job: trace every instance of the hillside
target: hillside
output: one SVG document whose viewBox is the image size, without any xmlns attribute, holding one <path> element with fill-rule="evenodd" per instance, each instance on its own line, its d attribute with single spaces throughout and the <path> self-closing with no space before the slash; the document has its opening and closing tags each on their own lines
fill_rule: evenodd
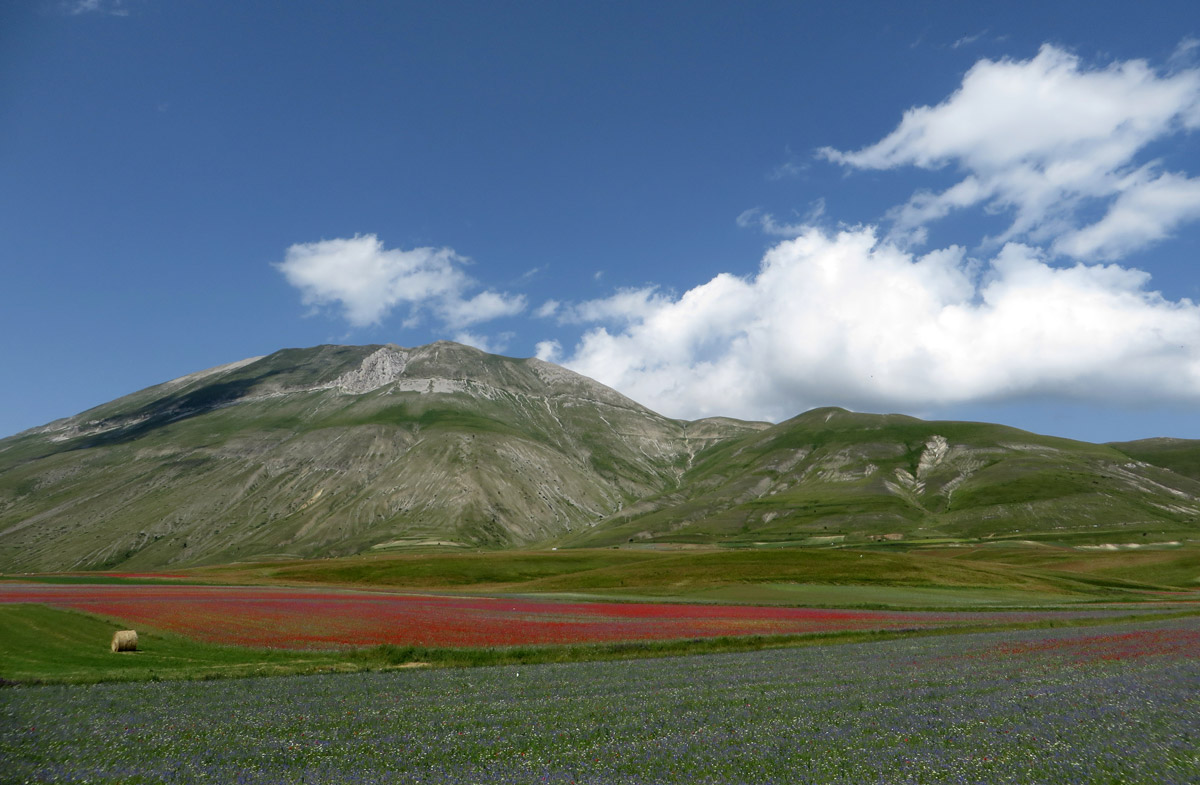
<svg viewBox="0 0 1200 785">
<path fill-rule="evenodd" d="M 1115 448 L 1038 435 L 999 425 L 962 422 L 929 422 L 901 415 L 862 414 L 831 408 L 814 410 L 767 429 L 724 442 L 700 455 L 676 488 L 642 502 L 611 521 L 565 539 L 564 545 L 603 545 L 624 542 L 720 542 L 731 545 L 808 545 L 997 538 L 1040 540 L 1076 543 L 1151 543 L 1189 538 L 1200 532 L 1200 481 L 1182 471 L 1137 460 Z"/>
<path fill-rule="evenodd" d="M 1153 438 L 1135 441 L 1110 443 L 1109 446 L 1138 461 L 1168 469 L 1180 475 L 1200 481 L 1200 440 L 1169 438 Z"/>
<path fill-rule="evenodd" d="M 316 557 L 419 544 L 500 547 L 539 541 L 590 525 L 637 499 L 675 485 L 692 454 L 723 438 L 764 426 L 720 419 L 687 423 L 664 418 L 594 381 L 536 359 L 514 360 L 445 341 L 414 349 L 379 346 L 287 350 L 190 375 L 126 397 L 71 418 L 0 441 L 0 569 L 144 568 L 279 556 Z"/>
<path fill-rule="evenodd" d="M 0 572 L 93 569 L 138 570 L 252 560 L 310 558 L 412 550 L 540 547 L 720 545 L 729 547 L 836 546 L 904 547 L 950 541 L 1036 541 L 1110 547 L 1186 541 L 1200 532 L 1200 474 L 1192 443 L 1167 441 L 1098 445 L 1046 437 L 994 424 L 924 421 L 906 416 L 862 414 L 831 408 L 811 411 L 776 425 L 717 418 L 688 422 L 664 417 L 592 380 L 543 361 L 502 357 L 440 341 L 425 347 L 333 346 L 284 350 L 182 377 L 0 441 Z"/>
</svg>

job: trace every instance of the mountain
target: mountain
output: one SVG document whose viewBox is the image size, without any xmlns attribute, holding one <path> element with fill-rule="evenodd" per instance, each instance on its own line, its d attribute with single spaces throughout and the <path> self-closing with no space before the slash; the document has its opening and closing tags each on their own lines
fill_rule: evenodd
<svg viewBox="0 0 1200 785">
<path fill-rule="evenodd" d="M 586 377 L 540 360 L 501 357 L 450 342 L 421 347 L 333 346 L 286 350 L 185 376 L 0 441 L 0 570 L 143 569 L 285 557 L 309 558 L 402 549 L 691 543 L 749 546 L 930 543 L 950 539 L 1043 540 L 1078 544 L 1151 543 L 1195 537 L 1200 516 L 1200 452 L 1142 444 L 1098 445 L 1041 436 L 998 425 L 946 422 L 820 408 L 776 425 L 717 418 L 689 422 L 666 418 Z"/>
<path fill-rule="evenodd" d="M 599 545 L 642 540 L 759 545 L 885 542 L 999 538 L 1093 544 L 1137 544 L 1184 539 L 1200 534 L 1200 473 L 1196 472 L 1200 448 L 1155 450 L 1127 445 L 1098 445 L 1035 434 L 1000 425 L 964 422 L 931 422 L 901 415 L 875 415 L 830 408 L 814 410 L 772 427 L 723 442 L 699 455 L 674 489 L 648 499 L 607 523 L 565 539 L 571 545 Z"/>
<path fill-rule="evenodd" d="M 692 456 L 712 444 L 767 425 L 717 418 L 690 423 L 665 418 L 589 379 L 538 359 L 511 360 L 445 341 L 413 349 L 387 346 L 292 348 L 182 377 L 0 442 L 0 569 L 145 568 L 280 556 L 315 557 L 423 544 L 498 547 L 535 543 L 592 525 L 631 502 L 674 485 Z"/>
</svg>

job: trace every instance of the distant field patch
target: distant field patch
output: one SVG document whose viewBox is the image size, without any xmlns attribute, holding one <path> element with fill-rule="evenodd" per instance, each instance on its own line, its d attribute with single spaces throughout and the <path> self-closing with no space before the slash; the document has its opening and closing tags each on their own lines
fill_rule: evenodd
<svg viewBox="0 0 1200 785">
<path fill-rule="evenodd" d="M 461 597 L 259 587 L 132 585 L 9 585 L 0 586 L 0 603 L 37 603 L 111 617 L 133 626 L 140 625 L 209 642 L 273 648 L 320 649 L 389 645 L 438 647 L 484 647 L 664 640 L 732 636 L 777 635 L 883 630 L 916 630 L 958 625 L 1009 624 L 1052 619 L 1075 619 L 1103 615 L 1104 611 L 974 613 L 954 612 L 831 610 L 805 608 L 644 603 L 558 602 L 500 597 Z"/>
</svg>

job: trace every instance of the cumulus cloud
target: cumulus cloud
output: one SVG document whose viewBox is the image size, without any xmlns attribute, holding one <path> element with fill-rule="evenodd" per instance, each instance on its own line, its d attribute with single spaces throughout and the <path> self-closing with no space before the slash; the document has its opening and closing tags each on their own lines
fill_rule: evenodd
<svg viewBox="0 0 1200 785">
<path fill-rule="evenodd" d="M 871 227 L 832 233 L 813 228 L 768 250 L 756 275 L 746 278 L 723 274 L 676 297 L 640 290 L 574 306 L 574 314 L 606 322 L 590 328 L 567 358 L 556 341 L 540 343 L 537 353 L 599 380 L 670 416 L 693 417 L 719 414 L 776 420 L 818 405 L 835 404 L 874 410 L 916 410 L 934 405 L 1035 396 L 1134 401 L 1146 398 L 1195 401 L 1200 398 L 1200 308 L 1188 301 L 1170 302 L 1148 288 L 1148 274 L 1116 265 L 1052 266 L 1037 248 L 1011 242 L 982 263 L 955 247 L 918 255 L 879 239 Z"/>
<path fill-rule="evenodd" d="M 466 260 L 448 248 L 386 249 L 374 234 L 292 245 L 287 249 L 284 261 L 275 265 L 290 284 L 300 290 L 304 304 L 316 307 L 339 305 L 343 317 L 355 328 L 379 323 L 397 307 L 408 307 L 410 321 L 418 320 L 423 311 L 432 312 L 447 328 L 456 329 L 520 312 L 526 307 L 523 296 L 486 291 L 470 296 L 466 294 L 478 284 L 461 269 Z"/>
<path fill-rule="evenodd" d="M 1187 222 L 1200 219 L 1200 179 L 1147 159 L 1147 151 L 1200 126 L 1200 68 L 1159 71 L 1136 59 L 1093 69 L 1063 50 L 1046 45 L 1031 60 L 980 60 L 946 101 L 908 111 L 894 131 L 876 143 L 851 152 L 825 148 L 824 158 L 855 169 L 926 168 L 955 172 L 947 188 L 917 192 L 890 212 L 887 233 L 874 226 L 833 227 L 822 199 L 782 220 L 761 209 L 748 210 L 736 220 L 776 238 L 752 275 L 721 274 L 680 293 L 652 285 L 617 290 L 602 298 L 572 302 L 547 298 L 532 315 L 582 332 L 577 341 L 541 340 L 535 355 L 591 376 L 667 415 L 691 418 L 718 414 L 775 421 L 818 405 L 919 413 L 955 405 L 1052 398 L 1103 403 L 1200 403 L 1200 306 L 1188 300 L 1169 301 L 1152 288 L 1149 274 L 1118 262 L 1128 254 L 1161 240 Z M 448 248 L 385 249 L 375 235 L 291 246 L 279 268 L 310 306 L 337 308 L 356 327 L 379 322 L 395 309 L 405 309 L 409 320 L 430 316 L 458 340 L 491 351 L 502 351 L 512 335 L 483 336 L 475 325 L 526 311 L 525 298 L 481 288 L 465 271 L 466 261 Z M 1003 216 L 1003 230 L 981 242 L 917 252 L 931 224 L 949 214 L 974 208 Z"/>
<path fill-rule="evenodd" d="M 549 362 L 559 362 L 562 358 L 562 347 L 559 341 L 551 339 L 538 342 L 535 348 L 535 356 L 539 359 Z"/>
<path fill-rule="evenodd" d="M 1030 60 L 981 60 L 967 72 L 959 89 L 940 104 L 909 109 L 895 130 L 879 141 L 854 152 L 825 147 L 819 153 L 828 160 L 859 169 L 890 169 L 906 166 L 934 169 L 953 166 L 961 175 L 959 182 L 940 192 L 921 191 L 891 213 L 894 241 L 924 241 L 926 224 L 959 209 L 978 206 L 1013 217 L 1008 227 L 992 240 L 995 247 L 1014 238 L 1043 243 L 1077 232 L 1083 237 L 1057 245 L 1055 250 L 1081 259 L 1097 253 L 1107 257 L 1160 239 L 1195 209 L 1194 192 L 1162 177 L 1156 163 L 1137 160 L 1151 143 L 1200 126 L 1200 68 L 1161 73 L 1141 60 L 1120 61 L 1102 68 L 1087 68 L 1075 55 L 1047 44 Z M 1081 208 L 1124 200 L 1088 234 L 1089 227 L 1079 225 Z M 1151 198 L 1163 211 L 1138 209 Z"/>
<path fill-rule="evenodd" d="M 1158 160 L 1143 160 L 1150 146 L 1200 127 L 1200 70 L 1181 67 L 1161 73 L 1139 59 L 1091 69 L 1064 50 L 1045 45 L 1031 60 L 981 60 L 965 75 L 961 87 L 940 104 L 910 109 L 893 132 L 872 145 L 850 152 L 825 147 L 823 157 L 855 169 L 946 168 L 957 174 L 941 191 L 919 191 L 889 212 L 890 230 L 883 239 L 873 225 L 828 230 L 819 199 L 807 215 L 783 221 L 760 209 L 744 211 L 737 223 L 780 238 L 751 276 L 723 274 L 678 295 L 649 286 L 582 303 L 558 303 L 554 312 L 560 322 L 586 325 L 583 337 L 567 352 L 556 340 L 538 344 L 538 354 L 594 377 L 670 416 L 693 417 L 722 414 L 776 420 L 818 405 L 914 412 L 962 404 L 1051 398 L 1109 403 L 1200 403 L 1200 307 L 1188 300 L 1169 301 L 1151 288 L 1149 274 L 1114 262 L 1167 236 L 1185 222 L 1200 219 L 1200 179 L 1166 170 Z M 912 249 L 928 240 L 930 223 L 969 207 L 1004 216 L 1006 228 L 969 250 L 958 245 L 920 253 Z"/>
</svg>

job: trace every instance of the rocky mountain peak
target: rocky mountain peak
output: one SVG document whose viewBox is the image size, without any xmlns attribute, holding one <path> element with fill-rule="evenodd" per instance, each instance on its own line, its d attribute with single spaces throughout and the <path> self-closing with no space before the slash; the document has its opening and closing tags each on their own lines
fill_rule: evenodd
<svg viewBox="0 0 1200 785">
<path fill-rule="evenodd" d="M 394 382 L 403 375 L 409 360 L 409 352 L 397 346 L 389 344 L 377 350 L 366 357 L 358 368 L 347 372 L 337 379 L 334 385 L 344 391 L 353 394 L 364 394 Z"/>
</svg>

